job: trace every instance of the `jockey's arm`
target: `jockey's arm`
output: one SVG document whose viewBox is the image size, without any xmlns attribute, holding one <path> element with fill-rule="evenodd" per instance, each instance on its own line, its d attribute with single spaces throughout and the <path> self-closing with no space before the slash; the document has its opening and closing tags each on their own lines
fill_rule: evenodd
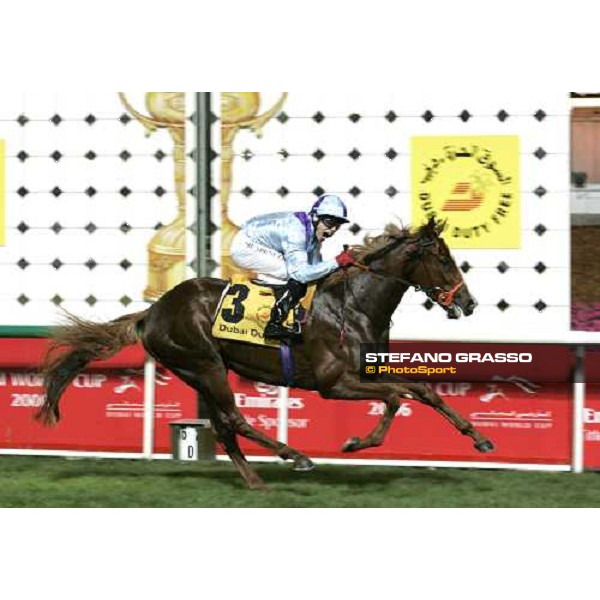
<svg viewBox="0 0 600 600">
<path fill-rule="evenodd" d="M 320 279 L 334 271 L 338 268 L 337 262 L 333 260 L 320 261 L 315 264 L 310 264 L 306 247 L 306 239 L 304 231 L 290 231 L 287 239 L 283 247 L 283 253 L 288 269 L 288 273 L 290 277 L 302 283 L 308 283 Z"/>
</svg>

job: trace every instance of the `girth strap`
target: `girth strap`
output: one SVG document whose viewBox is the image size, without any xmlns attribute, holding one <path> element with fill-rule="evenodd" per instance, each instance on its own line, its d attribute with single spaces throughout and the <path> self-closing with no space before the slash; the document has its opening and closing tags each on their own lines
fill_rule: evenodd
<svg viewBox="0 0 600 600">
<path fill-rule="evenodd" d="M 283 375 L 286 388 L 287 387 L 292 387 L 294 378 L 295 368 L 292 354 L 290 345 L 282 341 L 280 345 L 280 354 L 282 365 Z"/>
</svg>

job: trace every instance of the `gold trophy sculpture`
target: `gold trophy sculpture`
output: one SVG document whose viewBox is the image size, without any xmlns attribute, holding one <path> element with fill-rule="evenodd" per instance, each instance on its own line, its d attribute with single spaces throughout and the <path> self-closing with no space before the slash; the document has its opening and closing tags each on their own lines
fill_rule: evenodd
<svg viewBox="0 0 600 600">
<path fill-rule="evenodd" d="M 147 137 L 160 128 L 167 128 L 173 138 L 174 148 L 175 186 L 177 201 L 177 216 L 173 222 L 159 229 L 148 244 L 149 264 L 148 285 L 144 292 L 144 300 L 154 301 L 167 291 L 185 279 L 186 195 L 185 166 L 185 94 L 181 92 L 147 92 L 145 96 L 146 107 L 151 116 L 143 115 L 134 109 L 123 93 L 119 91 L 119 96 L 127 111 L 145 127 Z"/>
<path fill-rule="evenodd" d="M 221 278 L 228 279 L 233 273 L 240 273 L 244 270 L 239 268 L 232 262 L 230 251 L 232 241 L 239 228 L 229 219 L 228 208 L 232 179 L 232 166 L 234 154 L 233 145 L 235 137 L 240 129 L 251 129 L 258 137 L 262 137 L 262 130 L 266 123 L 280 111 L 287 97 L 287 93 L 283 93 L 281 97 L 271 109 L 261 115 L 257 115 L 260 105 L 260 94 L 256 92 L 221 92 L 221 131 L 222 135 L 221 150 Z"/>
</svg>

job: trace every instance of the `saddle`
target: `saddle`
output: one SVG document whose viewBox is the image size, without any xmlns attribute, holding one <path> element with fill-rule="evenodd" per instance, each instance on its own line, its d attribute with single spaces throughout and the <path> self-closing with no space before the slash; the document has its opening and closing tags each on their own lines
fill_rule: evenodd
<svg viewBox="0 0 600 600">
<path fill-rule="evenodd" d="M 224 291 L 213 319 L 212 336 L 221 339 L 241 341 L 261 346 L 280 347 L 280 340 L 264 340 L 264 330 L 270 319 L 271 311 L 276 301 L 286 289 L 286 285 L 275 285 L 253 279 L 246 275 L 241 274 L 232 276 L 231 280 Z M 306 294 L 295 309 L 291 311 L 284 325 L 300 334 L 303 326 L 307 320 L 316 285 L 310 285 Z"/>
</svg>

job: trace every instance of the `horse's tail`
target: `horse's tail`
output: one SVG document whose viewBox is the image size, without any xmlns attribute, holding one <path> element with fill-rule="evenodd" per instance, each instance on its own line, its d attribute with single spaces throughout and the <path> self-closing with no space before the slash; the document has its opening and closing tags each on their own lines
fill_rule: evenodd
<svg viewBox="0 0 600 600">
<path fill-rule="evenodd" d="M 128 315 L 106 323 L 97 323 L 81 319 L 71 314 L 67 315 L 66 324 L 53 329 L 50 346 L 41 366 L 41 371 L 46 397 L 35 418 L 46 425 L 54 425 L 60 420 L 59 401 L 65 389 L 82 370 L 93 360 L 104 360 L 110 358 L 125 346 L 136 343 L 139 339 L 138 332 L 147 310 Z"/>
</svg>

